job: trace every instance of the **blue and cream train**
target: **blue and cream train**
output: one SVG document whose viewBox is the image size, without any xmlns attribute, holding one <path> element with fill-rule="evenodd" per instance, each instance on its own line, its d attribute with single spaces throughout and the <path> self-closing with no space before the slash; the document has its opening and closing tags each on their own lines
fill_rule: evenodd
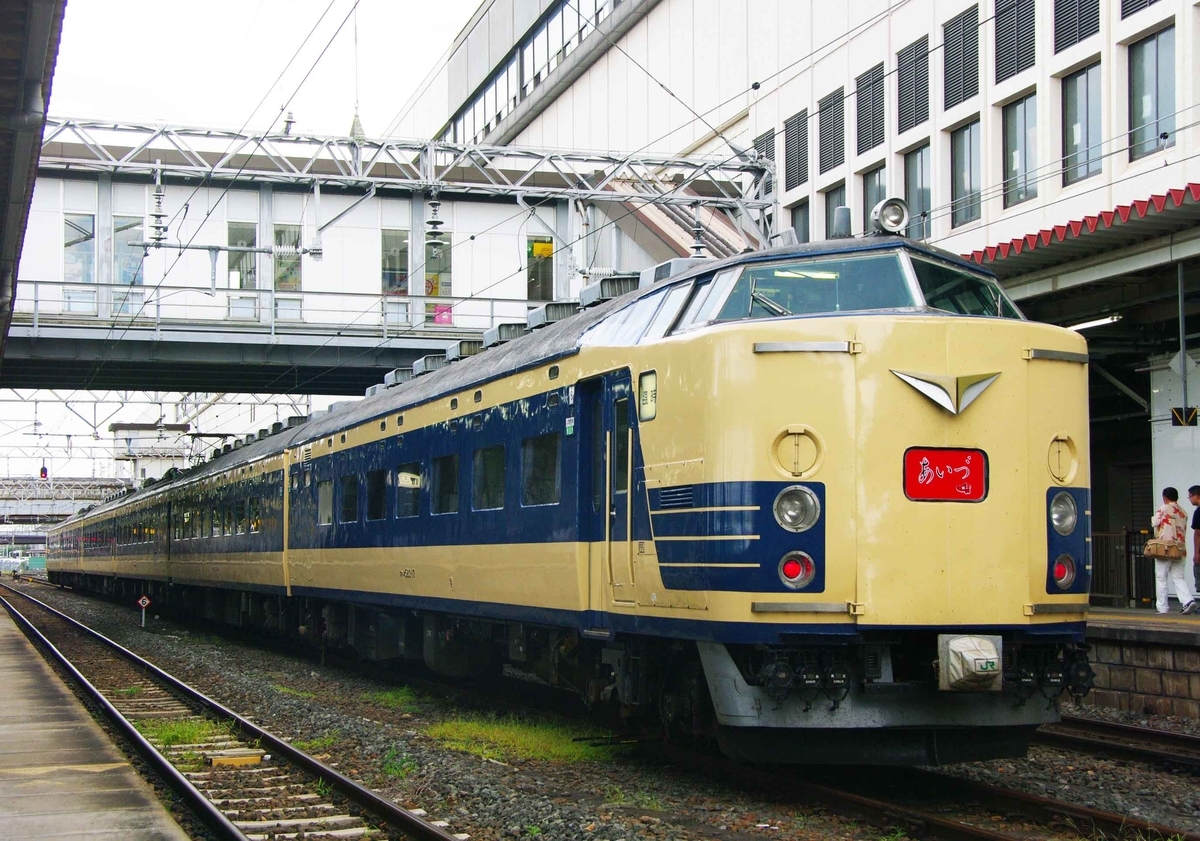
<svg viewBox="0 0 1200 841">
<path fill-rule="evenodd" d="M 143 592 L 178 612 L 384 659 L 413 658 L 446 675 L 519 673 L 654 717 L 667 732 L 714 737 L 731 756 L 774 761 L 941 763 L 1022 753 L 1035 726 L 1054 719 L 1060 692 L 1085 692 L 1091 675 L 1081 646 L 1090 571 L 1086 346 L 1077 333 L 1024 320 L 988 274 L 949 253 L 899 237 L 878 235 L 777 248 L 699 264 L 612 298 L 590 293 L 591 306 L 503 343 L 222 453 L 203 465 L 85 511 L 52 530 L 49 575 L 54 582 L 132 599 Z"/>
</svg>

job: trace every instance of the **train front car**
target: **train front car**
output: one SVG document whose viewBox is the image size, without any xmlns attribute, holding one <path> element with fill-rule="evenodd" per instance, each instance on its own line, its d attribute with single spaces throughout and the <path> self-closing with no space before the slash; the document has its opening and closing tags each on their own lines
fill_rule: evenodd
<svg viewBox="0 0 1200 841">
<path fill-rule="evenodd" d="M 1075 332 L 1025 321 L 991 278 L 947 253 L 898 238 L 870 237 L 752 255 L 734 266 L 700 274 L 679 297 L 678 317 L 659 341 L 652 328 L 640 342 L 655 370 L 638 373 L 639 435 L 656 570 L 650 571 L 647 544 L 636 543 L 632 568 L 648 573 L 634 585 L 639 603 L 689 608 L 691 621 L 709 626 L 698 646 L 724 752 L 749 760 L 935 764 L 1023 754 L 1036 725 L 1056 719 L 1059 694 L 1086 692 L 1092 676 L 1081 647 L 1090 573 L 1086 344 Z"/>
</svg>

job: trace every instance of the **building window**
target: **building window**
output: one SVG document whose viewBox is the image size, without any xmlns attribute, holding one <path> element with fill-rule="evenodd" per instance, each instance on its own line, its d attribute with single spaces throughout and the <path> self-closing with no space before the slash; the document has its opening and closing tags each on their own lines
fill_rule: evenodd
<svg viewBox="0 0 1200 841">
<path fill-rule="evenodd" d="M 408 261 L 409 253 L 409 230 L 388 230 L 381 230 L 382 250 L 381 256 L 382 276 L 382 290 L 385 295 L 394 296 L 406 296 L 410 294 Z"/>
<path fill-rule="evenodd" d="M 1070 184 L 1101 172 L 1103 159 L 1103 140 L 1101 134 L 1101 67 L 1098 63 L 1062 79 L 1063 117 L 1062 121 L 1064 166 L 1063 173 L 1063 184 Z"/>
<path fill-rule="evenodd" d="M 846 192 L 844 183 L 831 188 L 824 193 L 825 213 L 825 239 L 829 238 L 834 229 L 834 225 L 835 209 L 840 206 L 844 206 L 846 202 Z"/>
<path fill-rule="evenodd" d="M 527 240 L 527 299 L 533 301 L 552 301 L 554 297 L 554 245 L 551 237 L 529 236 Z"/>
<path fill-rule="evenodd" d="M 344 523 L 353 523 L 358 521 L 359 516 L 358 495 L 359 489 L 357 475 L 350 475 L 341 477 L 341 502 L 339 522 Z"/>
<path fill-rule="evenodd" d="M 929 113 L 928 37 L 926 34 L 897 53 L 897 97 L 898 131 L 902 133 L 928 120 Z"/>
<path fill-rule="evenodd" d="M 952 202 L 951 225 L 955 227 L 980 218 L 981 210 L 980 149 L 980 124 L 977 120 L 951 133 Z"/>
<path fill-rule="evenodd" d="M 143 286 L 142 260 L 144 252 L 143 248 L 134 244 L 144 240 L 143 217 L 113 216 L 113 275 L 114 283 L 129 286 Z M 129 290 L 113 290 L 113 311 L 123 313 L 138 313 L 142 305 L 142 292 Z"/>
<path fill-rule="evenodd" d="M 1037 101 L 1036 94 L 1032 94 L 1003 107 L 1004 151 L 1004 206 L 1008 207 L 1036 197 L 1037 193 L 1036 136 L 1036 121 Z"/>
<path fill-rule="evenodd" d="M 784 121 L 785 165 L 785 186 L 787 190 L 792 190 L 807 182 L 809 175 L 808 132 L 808 113 L 806 109 Z"/>
<path fill-rule="evenodd" d="M 300 225 L 276 224 L 274 228 L 274 246 L 291 249 L 294 253 L 275 255 L 274 260 L 274 285 L 275 291 L 301 291 L 301 258 L 299 252 L 301 245 L 301 229 Z"/>
<path fill-rule="evenodd" d="M 995 80 L 999 83 L 1034 65 L 1036 53 L 1036 0 L 995 0 Z"/>
<path fill-rule="evenodd" d="M 871 213 L 875 206 L 886 198 L 886 168 L 881 166 L 862 174 L 863 196 L 863 232 L 871 231 Z"/>
<path fill-rule="evenodd" d="M 318 525 L 328 525 L 333 523 L 333 484 L 331 480 L 319 481 L 317 485 L 318 507 Z"/>
<path fill-rule="evenodd" d="M 528 506 L 556 504 L 560 501 L 561 487 L 560 455 L 561 449 L 561 437 L 557 432 L 523 440 L 522 448 L 522 505 Z"/>
<path fill-rule="evenodd" d="M 504 507 L 505 473 L 505 449 L 503 445 L 496 445 L 475 450 L 473 459 L 472 504 L 473 510 L 485 510 L 500 509 Z"/>
<path fill-rule="evenodd" d="M 425 291 L 428 296 L 447 297 L 452 294 L 452 271 L 451 248 L 448 232 L 443 232 L 444 240 L 426 242 L 425 283 Z M 449 302 L 440 303 L 427 302 L 426 307 L 426 319 L 438 324 L 452 324 L 453 305 Z"/>
<path fill-rule="evenodd" d="M 927 144 L 906 154 L 904 159 L 905 173 L 905 200 L 909 207 L 910 215 L 910 222 L 906 235 L 913 239 L 928 239 L 931 235 L 931 219 L 930 146 Z"/>
<path fill-rule="evenodd" d="M 1056 54 L 1098 33 L 1100 20 L 1100 0 L 1054 0 L 1054 37 Z"/>
<path fill-rule="evenodd" d="M 90 214 L 64 214 L 64 239 L 65 265 L 64 280 L 68 283 L 95 283 L 95 216 Z"/>
<path fill-rule="evenodd" d="M 230 252 L 228 256 L 229 286 L 234 289 L 257 289 L 256 254 L 251 252 Z M 247 248 L 256 248 L 256 223 L 230 222 L 227 226 L 228 245 L 232 247 Z"/>
<path fill-rule="evenodd" d="M 396 481 L 396 514 L 397 518 L 417 517 L 419 512 L 420 476 L 420 462 L 404 463 L 397 468 Z"/>
<path fill-rule="evenodd" d="M 805 200 L 791 208 L 791 223 L 799 243 L 805 243 L 809 242 L 811 237 L 810 230 L 810 204 L 808 200 Z"/>
<path fill-rule="evenodd" d="M 775 139 L 775 134 L 773 130 L 763 133 L 754 139 L 753 144 L 760 158 L 772 162 L 776 160 Z M 762 196 L 772 195 L 774 188 L 773 177 L 768 173 L 764 178 L 762 184 Z"/>
<path fill-rule="evenodd" d="M 1137 12 L 1141 11 L 1158 2 L 1158 0 L 1122 0 L 1121 7 L 1121 14 L 1123 19 Z"/>
<path fill-rule="evenodd" d="M 979 94 L 979 78 L 978 57 L 979 53 L 978 6 L 972 6 L 943 25 L 944 95 L 944 108 L 947 110 Z"/>
<path fill-rule="evenodd" d="M 1161 31 L 1129 47 L 1129 77 L 1130 159 L 1133 160 L 1174 145 L 1175 116 L 1175 94 L 1174 27 Z"/>
<path fill-rule="evenodd" d="M 366 520 L 371 521 L 382 520 L 386 518 L 386 504 L 387 470 L 373 470 L 366 473 Z"/>
<path fill-rule="evenodd" d="M 861 154 L 882 144 L 885 138 L 885 79 L 884 66 L 882 62 L 856 78 L 857 122 L 857 153 Z"/>
<path fill-rule="evenodd" d="M 454 513 L 458 511 L 459 500 L 458 479 L 458 455 L 448 455 L 433 460 L 431 474 L 431 512 L 435 514 Z"/>
<path fill-rule="evenodd" d="M 844 136 L 844 94 L 842 87 L 818 101 L 819 161 L 820 172 L 824 173 L 843 164 L 845 159 Z"/>
</svg>

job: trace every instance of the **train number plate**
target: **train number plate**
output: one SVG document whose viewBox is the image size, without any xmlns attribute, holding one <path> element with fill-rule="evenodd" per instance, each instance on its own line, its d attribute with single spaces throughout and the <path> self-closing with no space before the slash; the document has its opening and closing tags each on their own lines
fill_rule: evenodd
<svg viewBox="0 0 1200 841">
<path fill-rule="evenodd" d="M 947 502 L 979 502 L 986 498 L 988 491 L 988 462 L 986 453 L 978 449 L 912 447 L 905 452 L 903 480 L 905 493 L 908 499 L 916 501 Z"/>
</svg>

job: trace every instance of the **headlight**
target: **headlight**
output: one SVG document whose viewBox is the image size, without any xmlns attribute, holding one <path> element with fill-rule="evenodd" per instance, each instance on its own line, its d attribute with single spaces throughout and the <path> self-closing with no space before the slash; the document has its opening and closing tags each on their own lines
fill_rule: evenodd
<svg viewBox="0 0 1200 841">
<path fill-rule="evenodd" d="M 1068 491 L 1061 491 L 1052 498 L 1050 506 L 1050 518 L 1055 531 L 1064 536 L 1070 535 L 1075 529 L 1078 519 L 1077 507 L 1073 497 Z"/>
<path fill-rule="evenodd" d="M 901 232 L 907 227 L 909 220 L 909 212 L 907 204 L 903 200 L 896 198 L 886 198 L 875 205 L 871 213 L 871 220 L 873 227 L 877 230 L 885 233 L 896 234 Z"/>
<path fill-rule="evenodd" d="M 780 526 L 793 532 L 803 532 L 815 525 L 820 515 L 820 503 L 815 494 L 805 486 L 791 486 L 781 491 L 776 498 L 773 507 L 774 516 Z"/>
</svg>

